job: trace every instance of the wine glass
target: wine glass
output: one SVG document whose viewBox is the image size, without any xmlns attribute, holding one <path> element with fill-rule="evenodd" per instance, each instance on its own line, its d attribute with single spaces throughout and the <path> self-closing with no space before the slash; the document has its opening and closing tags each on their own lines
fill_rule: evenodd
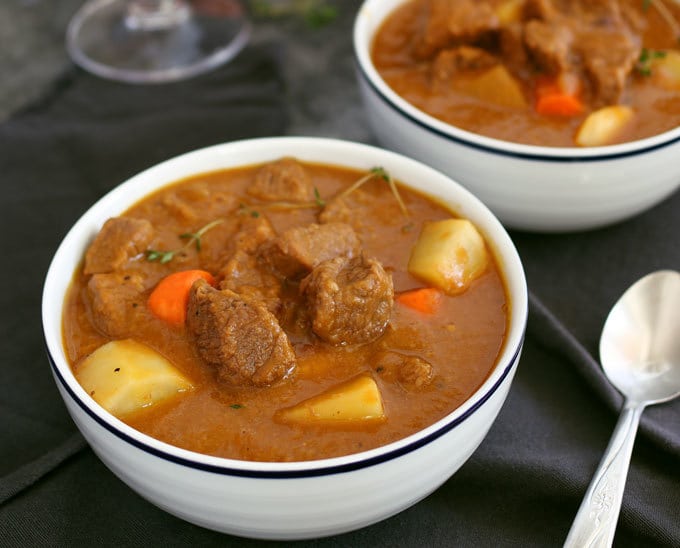
<svg viewBox="0 0 680 548">
<path fill-rule="evenodd" d="M 240 52 L 250 38 L 251 26 L 244 7 L 239 0 L 88 0 L 73 17 L 68 26 L 66 42 L 68 52 L 74 61 L 83 68 L 101 77 L 131 83 L 162 83 L 193 77 L 229 61 Z"/>
</svg>

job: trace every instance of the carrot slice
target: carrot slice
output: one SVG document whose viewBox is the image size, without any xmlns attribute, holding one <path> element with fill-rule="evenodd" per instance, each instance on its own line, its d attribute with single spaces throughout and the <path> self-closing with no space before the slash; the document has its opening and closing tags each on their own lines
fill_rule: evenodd
<svg viewBox="0 0 680 548">
<path fill-rule="evenodd" d="M 432 287 L 427 287 L 403 292 L 396 296 L 395 300 L 399 303 L 412 309 L 425 314 L 434 314 L 438 309 L 441 302 L 442 294 L 440 290 Z"/>
<path fill-rule="evenodd" d="M 537 79 L 535 88 L 536 102 L 535 108 L 537 113 L 541 115 L 558 116 L 574 116 L 579 114 L 584 111 L 584 106 L 582 102 L 578 97 L 580 89 L 580 82 L 575 75 L 568 73 L 563 73 L 555 77 L 541 77 Z"/>
<path fill-rule="evenodd" d="M 557 93 L 544 95 L 538 98 L 536 104 L 536 112 L 541 115 L 566 116 L 574 116 L 583 112 L 583 104 L 577 97 L 567 94 Z"/>
<path fill-rule="evenodd" d="M 186 310 L 191 287 L 197 279 L 204 279 L 213 286 L 215 282 L 214 277 L 209 272 L 201 270 L 188 270 L 173 273 L 165 277 L 159 282 L 150 295 L 147 304 L 152 313 L 162 320 L 174 325 L 183 325 L 186 319 Z"/>
</svg>

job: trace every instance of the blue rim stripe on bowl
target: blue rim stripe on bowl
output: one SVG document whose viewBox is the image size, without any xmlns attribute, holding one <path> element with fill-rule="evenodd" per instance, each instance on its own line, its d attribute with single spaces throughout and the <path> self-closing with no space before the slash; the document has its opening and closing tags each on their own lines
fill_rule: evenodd
<svg viewBox="0 0 680 548">
<path fill-rule="evenodd" d="M 459 417 L 426 436 L 402 447 L 374 457 L 356 462 L 307 470 L 276 471 L 256 470 L 247 470 L 195 462 L 152 447 L 122 432 L 104 420 L 91 410 L 73 391 L 60 372 L 48 348 L 47 355 L 54 374 L 73 400 L 79 405 L 81 409 L 101 426 L 116 436 L 139 449 L 157 457 L 171 462 L 199 470 L 224 475 L 257 478 L 284 479 L 315 477 L 343 473 L 368 467 L 391 460 L 415 450 L 440 437 L 468 418 L 494 394 L 517 362 L 523 345 L 525 332 L 523 331 L 520 341 L 511 359 L 499 378 L 481 398 L 469 409 Z"/>
<path fill-rule="evenodd" d="M 576 158 L 508 151 L 499 149 L 479 143 L 475 143 L 450 134 L 428 125 L 422 121 L 401 109 L 374 84 L 364 70 L 359 59 L 355 57 L 355 63 L 362 78 L 374 91 L 386 105 L 423 129 L 458 144 L 493 154 L 509 157 L 558 163 L 589 162 L 596 162 L 624 158 L 654 151 L 671 145 L 680 141 L 680 134 L 674 138 L 664 142 L 654 144 L 644 148 L 624 152 L 605 154 L 594 156 L 584 156 Z"/>
</svg>

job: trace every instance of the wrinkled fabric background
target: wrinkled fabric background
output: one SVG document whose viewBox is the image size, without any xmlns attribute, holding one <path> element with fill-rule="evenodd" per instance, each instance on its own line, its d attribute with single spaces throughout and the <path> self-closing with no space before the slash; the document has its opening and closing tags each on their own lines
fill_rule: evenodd
<svg viewBox="0 0 680 548">
<path fill-rule="evenodd" d="M 351 109 L 333 108 L 346 97 L 356 100 L 349 45 L 330 46 L 325 43 L 318 69 L 319 78 L 290 85 L 299 63 L 312 62 L 291 50 L 253 45 L 227 66 L 192 81 L 151 87 L 126 86 L 100 80 L 75 69 L 62 76 L 44 98 L 0 125 L 0 223 L 2 267 L 0 271 L 0 416 L 0 546 L 186 546 L 259 546 L 267 543 L 222 535 L 186 523 L 147 503 L 108 471 L 85 444 L 65 410 L 51 376 L 43 345 L 40 317 L 41 287 L 52 255 L 72 223 L 103 194 L 133 174 L 169 157 L 200 147 L 241 138 L 302 133 L 373 141 L 356 104 Z M 561 546 L 613 429 L 623 399 L 605 381 L 597 361 L 598 340 L 607 312 L 623 291 L 642 275 L 663 268 L 680 270 L 680 192 L 639 217 L 604 229 L 568 235 L 546 235 L 510 232 L 525 265 L 531 296 L 529 322 L 523 356 L 510 394 L 492 430 L 472 458 L 434 494 L 401 514 L 362 530 L 330 538 L 297 543 L 301 546 Z M 646 409 L 635 445 L 614 546 L 680 546 L 680 401 Z M 346 40 L 351 23 L 350 15 L 339 18 L 333 31 Z"/>
</svg>

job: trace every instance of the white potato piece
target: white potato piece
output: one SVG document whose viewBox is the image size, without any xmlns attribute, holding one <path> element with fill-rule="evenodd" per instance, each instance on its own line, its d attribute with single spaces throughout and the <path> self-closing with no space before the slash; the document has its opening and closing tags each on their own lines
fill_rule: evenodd
<svg viewBox="0 0 680 548">
<path fill-rule="evenodd" d="M 425 224 L 411 253 L 407 270 L 414 276 L 440 289 L 451 296 L 465 291 L 473 280 L 479 277 L 486 270 L 489 259 L 484 240 L 474 225 L 467 219 L 447 219 L 442 221 L 430 222 Z"/>
<path fill-rule="evenodd" d="M 525 0 L 505 0 L 495 7 L 495 13 L 498 18 L 501 25 L 506 25 L 520 21 L 523 14 L 524 8 Z"/>
<path fill-rule="evenodd" d="M 504 66 L 499 64 L 479 75 L 465 78 L 461 77 L 457 79 L 454 85 L 457 90 L 477 98 L 482 101 L 508 107 L 517 108 L 526 108 L 527 104 L 519 84 L 516 80 Z"/>
<path fill-rule="evenodd" d="M 576 135 L 575 141 L 577 145 L 586 147 L 597 146 L 604 146 L 613 143 L 633 117 L 634 112 L 630 107 L 623 105 L 613 105 L 598 109 L 590 114 L 584 121 L 580 127 Z"/>
<path fill-rule="evenodd" d="M 650 63 L 650 71 L 654 82 L 663 87 L 670 90 L 680 90 L 680 51 L 674 50 L 666 50 L 663 57 L 656 57 Z"/>
<path fill-rule="evenodd" d="M 180 393 L 193 389 L 193 384 L 165 358 L 154 350 L 131 339 L 113 341 L 102 345 L 80 363 L 77 369 L 76 378 L 93 399 L 108 411 L 119 418 L 138 410 L 156 404 Z"/>
<path fill-rule="evenodd" d="M 303 401 L 294 406 L 280 411 L 277 415 L 279 419 L 285 422 L 304 423 L 325 422 L 340 423 L 358 421 L 380 421 L 386 419 L 381 394 L 373 378 L 367 375 L 361 375 L 355 378 L 340 384 L 318 395 Z"/>
</svg>

